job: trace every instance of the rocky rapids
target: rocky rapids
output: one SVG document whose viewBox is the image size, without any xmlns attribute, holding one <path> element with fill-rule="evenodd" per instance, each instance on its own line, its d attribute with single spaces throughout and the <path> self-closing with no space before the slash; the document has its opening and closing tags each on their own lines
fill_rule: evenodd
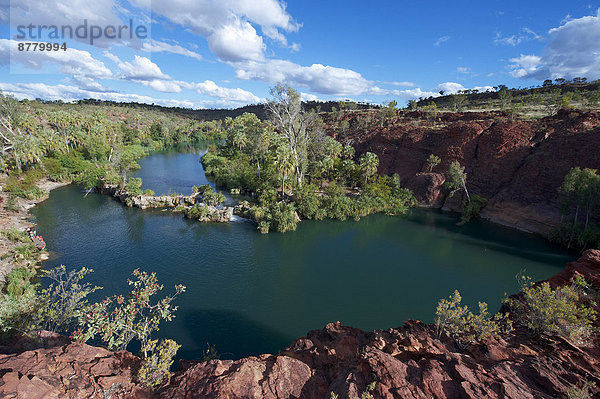
<svg viewBox="0 0 600 399">
<path fill-rule="evenodd" d="M 333 392 L 341 398 L 358 396 L 370 383 L 375 382 L 374 398 L 508 398 L 512 399 L 565 398 L 568 389 L 595 382 L 594 397 L 600 397 L 600 341 L 597 333 L 585 343 L 579 345 L 557 336 L 545 336 L 534 340 L 527 330 L 517 328 L 508 338 L 472 344 L 462 353 L 456 351 L 453 342 L 448 338 L 437 339 L 434 326 L 417 321 L 408 321 L 400 327 L 367 332 L 337 323 L 328 324 L 324 329 L 311 331 L 305 336 L 294 341 L 288 348 L 276 355 L 268 354 L 236 360 L 212 360 L 205 362 L 182 361 L 180 367 L 166 384 L 153 391 L 139 387 L 134 377 L 141 360 L 128 352 L 113 353 L 104 349 L 72 342 L 67 337 L 45 334 L 39 342 L 21 340 L 0 349 L 0 398 L 222 398 L 229 399 L 256 398 L 282 398 L 325 399 Z M 578 261 L 569 263 L 563 271 L 548 280 L 552 287 L 568 284 L 574 276 L 581 275 L 595 287 L 600 289 L 600 250 L 587 250 Z"/>
<path fill-rule="evenodd" d="M 526 231 L 545 234 L 554 229 L 560 220 L 560 202 L 557 190 L 566 175 L 572 167 L 600 169 L 600 115 L 596 112 L 586 112 L 574 110 L 561 110 L 555 116 L 534 120 L 513 120 L 500 112 L 442 113 L 434 116 L 418 111 L 412 112 L 400 111 L 397 116 L 380 121 L 366 111 L 345 112 L 343 121 L 325 120 L 328 133 L 343 143 L 352 143 L 358 156 L 368 150 L 380 156 L 379 173 L 391 174 L 398 173 L 404 186 L 412 189 L 421 206 L 460 211 L 462 198 L 457 195 L 449 199 L 444 188 L 445 175 L 451 162 L 457 159 L 465 168 L 469 192 L 488 198 L 489 202 L 480 215 L 494 222 Z M 431 153 L 440 156 L 442 163 L 430 171 L 426 160 Z M 344 131 L 338 127 L 342 121 L 348 128 Z"/>
</svg>

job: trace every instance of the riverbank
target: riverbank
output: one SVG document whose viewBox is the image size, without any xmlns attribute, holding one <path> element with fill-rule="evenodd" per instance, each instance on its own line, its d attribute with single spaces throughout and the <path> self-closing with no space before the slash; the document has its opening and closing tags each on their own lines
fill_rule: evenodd
<svg viewBox="0 0 600 399">
<path fill-rule="evenodd" d="M 567 393 L 579 390 L 598 394 L 600 380 L 600 343 L 596 333 L 583 343 L 575 343 L 558 336 L 545 336 L 535 339 L 524 329 L 518 328 L 510 336 L 472 344 L 463 352 L 457 352 L 451 339 L 437 337 L 434 326 L 417 321 L 408 321 L 401 327 L 367 332 L 332 322 L 323 329 L 311 331 L 304 337 L 296 339 L 288 348 L 276 355 L 266 354 L 239 360 L 181 361 L 181 368 L 164 385 L 153 391 L 142 388 L 135 380 L 135 370 L 139 365 L 139 359 L 128 352 L 114 353 L 88 345 L 74 343 L 62 336 L 46 337 L 45 344 L 21 341 L 13 348 L 3 348 L 4 354 L 0 355 L 1 378 L 0 395 L 34 398 L 67 396 L 149 398 L 251 398 L 279 399 L 284 398 L 323 399 L 333 392 L 343 397 L 357 397 L 370 383 L 376 383 L 372 394 L 377 398 L 503 398 L 522 399 L 567 397 Z M 569 263 L 565 269 L 547 281 L 554 288 L 567 284 L 576 276 L 583 276 L 596 290 L 600 288 L 600 250 L 588 250 L 578 261 Z M 595 303 L 595 311 L 600 310 L 600 305 Z"/>
<path fill-rule="evenodd" d="M 31 219 L 30 209 L 48 198 L 50 191 L 70 184 L 70 182 L 54 182 L 47 179 L 42 179 L 35 185 L 46 193 L 42 198 L 35 200 L 30 200 L 18 197 L 13 197 L 14 203 L 8 206 L 11 195 L 5 192 L 0 192 L 0 231 L 5 231 L 13 229 L 20 232 L 29 227 L 34 228 L 35 224 L 29 220 Z M 13 270 L 22 265 L 13 257 L 6 257 L 0 261 L 0 283 L 5 282 L 5 276 Z M 0 254 L 7 254 L 23 243 L 9 239 L 6 235 L 0 235 Z M 48 259 L 48 254 L 45 250 L 36 252 L 36 257 L 33 262 L 37 265 L 44 260 Z"/>
</svg>

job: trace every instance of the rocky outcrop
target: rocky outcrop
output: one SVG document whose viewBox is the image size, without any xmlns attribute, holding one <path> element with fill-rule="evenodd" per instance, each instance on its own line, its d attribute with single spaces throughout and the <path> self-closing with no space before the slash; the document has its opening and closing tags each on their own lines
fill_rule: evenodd
<svg viewBox="0 0 600 399">
<path fill-rule="evenodd" d="M 473 344 L 464 353 L 457 352 L 452 341 L 446 338 L 438 339 L 433 326 L 417 321 L 408 321 L 402 327 L 366 332 L 337 323 L 328 324 L 324 329 L 312 331 L 292 343 L 288 348 L 277 355 L 264 355 L 236 360 L 213 360 L 206 362 L 182 362 L 180 370 L 175 373 L 167 384 L 152 392 L 146 391 L 136 384 L 134 376 L 140 360 L 125 352 L 113 353 L 86 345 L 72 343 L 66 338 L 49 340 L 43 348 L 12 347 L 10 354 L 0 355 L 0 396 L 18 398 L 86 397 L 95 398 L 258 398 L 286 398 L 327 399 L 332 391 L 342 398 L 358 396 L 370 383 L 375 382 L 374 398 L 473 398 L 546 399 L 565 398 L 569 389 L 594 382 L 593 397 L 600 397 L 600 340 L 597 334 L 583 344 L 575 344 L 563 338 L 546 336 L 535 339 L 524 329 L 517 329 L 510 337 Z M 600 250 L 589 250 L 548 281 L 553 286 L 568 284 L 575 275 L 581 275 L 600 290 Z"/>
<path fill-rule="evenodd" d="M 600 146 L 600 115 L 596 112 L 563 110 L 554 116 L 532 121 L 512 120 L 500 113 L 443 113 L 435 122 L 428 120 L 422 112 L 400 112 L 398 116 L 381 124 L 373 123 L 363 128 L 368 112 L 349 112 L 346 117 L 350 125 L 349 133 L 339 140 L 354 143 L 358 156 L 367 151 L 375 152 L 380 158 L 379 172 L 387 174 L 398 173 L 403 183 L 414 191 L 421 205 L 456 210 L 462 208 L 459 194 L 447 200 L 440 177 L 431 176 L 425 159 L 431 154 L 437 154 L 443 162 L 432 170 L 437 174 L 443 175 L 452 161 L 458 161 L 467 168 L 469 192 L 488 198 L 489 202 L 480 216 L 496 222 L 532 232 L 545 233 L 555 228 L 560 219 L 558 189 L 568 171 L 576 166 L 600 169 L 600 158 L 597 151 Z M 329 121 L 330 133 L 334 137 L 339 133 L 335 122 Z"/>
<path fill-rule="evenodd" d="M 116 198 L 121 202 L 125 203 L 129 206 L 137 207 L 141 209 L 154 208 L 173 208 L 179 206 L 189 206 L 194 204 L 198 195 L 197 193 L 187 196 L 181 195 L 164 195 L 160 196 L 146 195 L 144 194 L 135 196 L 130 194 L 125 190 L 121 189 L 115 185 L 109 185 L 105 184 L 98 188 L 98 190 L 101 194 L 110 195 Z"/>
</svg>

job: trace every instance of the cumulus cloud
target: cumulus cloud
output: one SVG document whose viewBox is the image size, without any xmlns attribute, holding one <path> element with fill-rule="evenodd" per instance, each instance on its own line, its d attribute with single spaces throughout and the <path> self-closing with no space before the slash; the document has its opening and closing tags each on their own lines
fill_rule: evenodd
<svg viewBox="0 0 600 399">
<path fill-rule="evenodd" d="M 242 103 L 258 103 L 263 100 L 250 92 L 239 88 L 227 88 L 218 86 L 216 83 L 210 80 L 199 83 L 183 82 L 178 82 L 179 85 L 187 89 L 193 90 L 200 94 Z"/>
<path fill-rule="evenodd" d="M 113 74 L 101 61 L 94 59 L 90 53 L 86 51 L 69 48 L 65 51 L 33 51 L 29 52 L 17 51 L 18 42 L 14 40 L 4 39 L 0 39 L 0 65 L 17 64 L 21 64 L 28 68 L 39 71 L 47 64 L 58 66 L 58 72 L 77 77 L 85 76 L 99 79 L 110 78 Z"/>
<path fill-rule="evenodd" d="M 69 26 L 73 29 L 85 23 L 89 26 L 94 25 L 104 28 L 110 26 L 116 27 L 125 25 L 117 13 L 125 10 L 114 0 L 49 0 L 41 1 L 19 0 L 10 0 L 10 22 L 13 27 L 20 25 L 27 26 L 31 24 L 36 27 L 51 26 L 61 27 Z M 107 48 L 115 44 L 124 44 L 137 49 L 142 45 L 142 41 L 135 35 L 130 36 L 128 31 L 124 31 L 121 40 L 104 36 L 94 40 L 94 45 L 103 48 Z M 133 22 L 135 26 L 142 24 L 148 28 L 148 21 L 144 22 L 146 16 L 142 15 Z M 44 39 L 37 37 L 38 32 L 34 28 L 33 33 L 36 37 L 29 37 L 28 30 L 26 40 Z M 74 34 L 73 39 L 82 42 L 89 43 L 89 38 L 79 38 Z"/>
<path fill-rule="evenodd" d="M 524 55 L 511 59 L 510 67 L 512 76 L 523 78 L 531 78 L 539 80 L 562 78 L 586 77 L 590 79 L 600 79 L 600 9 L 595 16 L 586 16 L 581 18 L 568 20 L 558 27 L 551 29 L 548 33 L 549 41 L 543 51 L 541 56 L 535 55 Z"/>
<path fill-rule="evenodd" d="M 162 72 L 159 66 L 148 59 L 148 58 L 135 55 L 133 60 L 130 62 L 118 62 L 119 67 L 123 73 L 126 79 L 137 80 L 168 80 L 172 78 Z"/>
<path fill-rule="evenodd" d="M 458 83 L 454 82 L 446 82 L 439 84 L 436 88 L 436 90 L 445 92 L 445 94 L 453 94 L 457 93 L 462 90 L 466 90 L 464 86 Z"/>
<path fill-rule="evenodd" d="M 268 60 L 264 62 L 246 62 L 233 64 L 236 69 L 236 75 L 239 79 L 246 80 L 250 79 L 264 81 L 272 84 L 280 82 L 285 82 L 293 86 L 309 88 L 313 92 L 339 96 L 365 94 L 384 94 L 381 89 L 376 86 L 356 71 L 319 64 L 314 64 L 310 66 L 302 66 L 286 60 Z"/>
<path fill-rule="evenodd" d="M 287 12 L 284 3 L 278 0 L 223 0 L 219 1 L 205 0 L 175 0 L 167 2 L 152 2 L 152 11 L 155 16 L 160 16 L 175 24 L 182 26 L 201 36 L 205 37 L 211 50 L 222 60 L 227 61 L 254 60 L 260 60 L 264 57 L 265 43 L 252 24 L 260 26 L 262 33 L 269 38 L 287 47 L 286 32 L 297 31 L 300 27 Z M 129 0 L 134 6 L 149 8 L 149 0 Z M 292 44 L 292 49 L 297 48 L 297 44 Z"/>
<path fill-rule="evenodd" d="M 414 89 L 400 90 L 394 90 L 389 93 L 401 99 L 408 100 L 415 100 L 420 98 L 439 97 L 439 93 L 435 92 L 428 91 L 424 91 L 419 88 Z"/>
</svg>

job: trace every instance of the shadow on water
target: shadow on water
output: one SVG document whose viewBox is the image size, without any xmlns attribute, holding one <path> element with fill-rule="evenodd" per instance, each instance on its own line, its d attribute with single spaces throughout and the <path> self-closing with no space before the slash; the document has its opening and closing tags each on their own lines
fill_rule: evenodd
<svg viewBox="0 0 600 399">
<path fill-rule="evenodd" d="M 260 323 L 236 311 L 220 309 L 202 309 L 179 312 L 177 318 L 185 330 L 186 334 L 189 338 L 178 352 L 178 358 L 190 360 L 201 360 L 207 347 L 207 343 L 215 347 L 220 359 L 237 359 L 262 353 L 274 353 L 290 345 L 296 337 L 284 334 L 274 329 Z M 164 329 L 165 333 L 171 328 L 178 328 L 182 326 L 175 323 Z"/>
</svg>

